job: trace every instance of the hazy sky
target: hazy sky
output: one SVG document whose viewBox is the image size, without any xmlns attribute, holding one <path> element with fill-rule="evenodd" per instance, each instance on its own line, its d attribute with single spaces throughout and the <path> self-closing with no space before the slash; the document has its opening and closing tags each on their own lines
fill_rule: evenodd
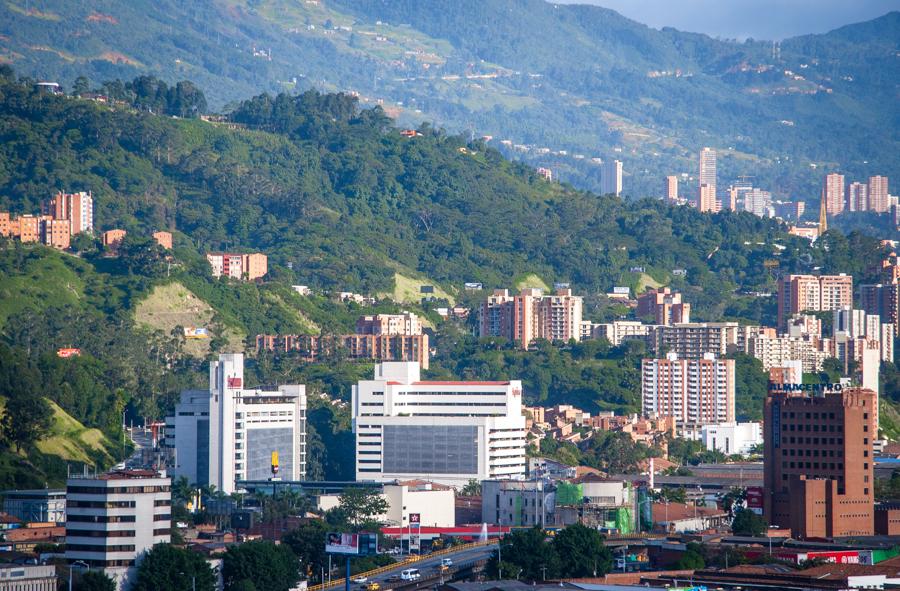
<svg viewBox="0 0 900 591">
<path fill-rule="evenodd" d="M 593 4 L 611 8 L 632 19 L 656 28 L 671 26 L 681 30 L 704 33 L 716 37 L 734 38 L 779 39 L 809 33 L 823 33 L 847 24 L 868 20 L 900 8 L 900 0 L 575 0 L 558 0 L 567 3 Z"/>
</svg>

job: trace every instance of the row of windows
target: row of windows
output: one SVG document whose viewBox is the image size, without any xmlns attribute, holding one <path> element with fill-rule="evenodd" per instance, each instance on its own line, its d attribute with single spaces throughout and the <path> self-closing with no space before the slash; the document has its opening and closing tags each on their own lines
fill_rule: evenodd
<svg viewBox="0 0 900 591">
<path fill-rule="evenodd" d="M 841 449 L 837 450 L 837 454 L 835 454 L 835 450 L 821 450 L 817 449 L 813 450 L 808 449 L 804 450 L 799 450 L 782 448 L 782 455 L 786 456 L 815 457 L 827 457 L 843 457 L 843 450 Z"/>
<path fill-rule="evenodd" d="M 105 487 L 75 486 L 71 486 L 67 487 L 67 495 L 80 494 L 95 494 L 99 495 L 122 494 L 142 494 L 166 492 L 170 492 L 170 486 L 166 485 L 160 485 L 156 486 L 145 486 Z"/>
<path fill-rule="evenodd" d="M 480 407 L 478 406 L 501 407 L 505 407 L 506 406 L 505 402 L 495 403 L 497 402 L 401 402 L 394 405 L 398 407 L 411 406 L 461 406 L 466 407 L 471 406 Z"/>
<path fill-rule="evenodd" d="M 100 552 L 98 553 L 115 552 L 131 552 L 135 551 L 135 545 L 131 544 L 121 545 L 113 545 L 109 546 L 101 545 L 77 544 L 67 544 L 66 547 L 67 551 Z"/>
<path fill-rule="evenodd" d="M 102 515 L 103 516 L 93 515 L 67 515 L 67 522 L 74 522 L 97 523 L 131 523 L 135 522 L 135 515 L 110 516 Z"/>
<path fill-rule="evenodd" d="M 101 538 L 128 537 L 135 537 L 135 530 L 82 530 L 69 527 L 66 530 L 66 536 L 92 537 Z"/>
<path fill-rule="evenodd" d="M 785 425 L 785 431 L 793 431 L 820 432 L 820 424 L 793 424 Z M 825 425 L 821 425 L 821 432 L 832 432 L 843 433 L 843 425 L 835 425 L 827 425 L 827 430 Z"/>
<path fill-rule="evenodd" d="M 135 508 L 135 501 L 95 501 L 75 500 L 71 500 L 66 504 L 70 508 L 97 508 L 102 509 L 125 508 Z"/>
</svg>

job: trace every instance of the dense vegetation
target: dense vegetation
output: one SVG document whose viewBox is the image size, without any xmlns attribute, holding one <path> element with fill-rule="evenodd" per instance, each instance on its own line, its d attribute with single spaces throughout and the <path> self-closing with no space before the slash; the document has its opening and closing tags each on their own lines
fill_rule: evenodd
<svg viewBox="0 0 900 591">
<path fill-rule="evenodd" d="M 152 73 L 173 82 L 190 74 L 218 107 L 257 92 L 302 88 L 353 89 L 396 108 L 402 105 L 407 119 L 431 119 L 452 128 L 552 149 L 557 154 L 515 153 L 552 167 L 558 176 L 597 189 L 600 169 L 589 160 L 593 155 L 624 159 L 627 192 L 633 195 L 658 195 L 661 176 L 677 172 L 696 174 L 696 150 L 705 144 L 720 147 L 720 182 L 745 173 L 780 197 L 816 199 L 823 167 L 842 169 L 859 178 L 897 169 L 897 141 L 880 123 L 895 117 L 892 101 L 897 77 L 898 13 L 821 35 L 810 35 L 782 41 L 776 55 L 770 42 L 717 40 L 671 29 L 654 30 L 601 7 L 547 3 L 543 0 L 402 1 L 352 0 L 312 3 L 272 0 L 186 4 L 174 0 L 84 3 L 44 0 L 39 5 L 19 0 L 0 7 L 0 43 L 4 56 L 29 75 L 72 83 L 79 74 L 100 81 Z"/>
<path fill-rule="evenodd" d="M 6 401 L 18 409 L 48 399 L 86 426 L 98 428 L 112 441 L 121 441 L 121 422 L 164 417 L 182 388 L 204 386 L 206 358 L 189 353 L 180 327 L 168 330 L 135 319 L 136 309 L 158 287 L 176 283 L 213 309 L 210 353 L 238 347 L 228 334 L 347 332 L 362 311 L 397 311 L 401 304 L 386 302 L 368 309 L 320 295 L 301 298 L 289 286 L 303 282 L 323 293 L 344 290 L 390 294 L 404 276 L 431 282 L 470 306 L 485 293 L 462 294 L 463 281 L 481 281 L 488 287 L 509 287 L 517 277 L 535 273 L 545 281 L 566 280 L 587 297 L 589 316 L 609 319 L 623 313 L 601 295 L 614 285 L 668 284 L 684 292 L 700 319 L 772 322 L 772 300 L 744 293 L 773 290 L 772 260 L 781 272 L 811 270 L 853 273 L 859 282 L 871 279 L 882 254 L 879 242 L 859 234 L 829 233 L 814 245 L 786 234 L 782 225 L 746 214 L 703 215 L 650 200 L 629 203 L 546 182 L 525 166 L 507 161 L 494 149 L 422 125 L 416 138 L 403 137 L 379 108 L 361 110 L 353 96 L 315 93 L 256 97 L 234 108 L 238 128 L 161 115 L 189 99 L 202 103 L 186 83 L 169 87 L 147 79 L 104 85 L 122 89 L 125 106 L 44 94 L 3 67 L 0 78 L 0 211 L 33 212 L 57 189 L 94 191 L 97 229 L 124 228 L 129 232 L 116 257 L 108 257 L 96 240 L 80 235 L 74 241 L 77 256 L 8 240 L 0 248 L 0 321 Z M 527 354 L 497 340 L 477 341 L 446 325 L 439 326 L 433 375 L 523 379 L 528 402 L 579 404 L 589 410 L 636 411 L 640 350 L 597 342 L 557 347 L 544 342 Z M 351 384 L 372 371 L 370 365 L 349 363 L 338 355 L 308 365 L 291 356 L 262 355 L 248 366 L 248 383 L 307 383 L 310 394 L 310 474 L 346 478 L 352 473 L 347 412 L 335 399 L 348 398 Z M 270 272 L 263 284 L 210 279 L 204 251 L 222 249 L 261 250 L 270 255 Z M 46 428 L 39 420 L 3 425 L 4 461 L 19 462 Z M 759 368 L 746 359 L 739 399 L 739 412 L 752 417 L 759 393 Z M 175 231 L 175 250 L 168 254 L 146 237 L 159 227 Z M 55 353 L 59 347 L 80 347 L 82 355 L 62 360 Z M 419 302 L 402 304 L 435 322 L 438 318 Z M 47 467 L 58 478 L 64 464 Z M 687 269 L 687 277 L 672 276 L 675 268 Z"/>
</svg>

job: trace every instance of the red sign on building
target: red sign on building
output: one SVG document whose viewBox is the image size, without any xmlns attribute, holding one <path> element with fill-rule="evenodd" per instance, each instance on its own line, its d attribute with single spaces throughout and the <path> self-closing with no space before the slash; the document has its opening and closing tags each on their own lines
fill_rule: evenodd
<svg viewBox="0 0 900 591">
<path fill-rule="evenodd" d="M 238 377 L 228 377 L 227 382 L 228 388 L 233 389 L 240 389 L 242 386 L 242 378 Z"/>
</svg>

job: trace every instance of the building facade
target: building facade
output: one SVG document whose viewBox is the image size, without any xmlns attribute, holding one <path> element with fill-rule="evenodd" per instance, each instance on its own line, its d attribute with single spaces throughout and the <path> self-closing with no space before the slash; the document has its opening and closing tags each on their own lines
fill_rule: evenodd
<svg viewBox="0 0 900 591">
<path fill-rule="evenodd" d="M 665 177 L 663 185 L 663 199 L 668 202 L 677 202 L 679 198 L 678 191 L 678 177 L 674 175 L 670 175 Z"/>
<path fill-rule="evenodd" d="M 24 522 L 53 523 L 65 523 L 66 495 L 64 489 L 29 489 L 27 490 L 10 490 L 2 492 L 3 502 L 3 511 L 8 514 Z"/>
<path fill-rule="evenodd" d="M 668 325 L 684 323 L 690 323 L 690 304 L 682 301 L 682 295 L 678 292 L 673 292 L 669 287 L 656 290 L 649 290 L 638 297 L 637 315 L 640 317 L 651 316 L 657 325 Z"/>
<path fill-rule="evenodd" d="M 849 389 L 812 394 L 780 391 L 769 392 L 764 409 L 765 442 L 764 465 L 764 515 L 770 524 L 789 529 L 794 538 L 823 538 L 872 535 L 874 530 L 874 472 L 873 442 L 877 437 L 875 423 L 876 393 L 863 389 Z"/>
<path fill-rule="evenodd" d="M 728 359 L 717 359 L 713 354 L 706 354 L 700 359 L 679 359 L 675 353 L 669 353 L 665 359 L 643 359 L 642 364 L 642 414 L 651 417 L 672 416 L 681 424 L 702 425 L 727 423 L 735 421 L 735 361 Z"/>
<path fill-rule="evenodd" d="M 821 198 L 824 202 L 827 215 L 836 215 L 844 212 L 845 202 L 845 180 L 844 175 L 836 173 L 830 173 L 825 176 L 822 189 Z"/>
<path fill-rule="evenodd" d="M 623 165 L 621 161 L 617 160 L 606 160 L 601 166 L 601 194 L 605 195 L 612 194 L 616 196 L 620 196 L 622 191 L 622 186 Z"/>
<path fill-rule="evenodd" d="M 888 185 L 888 177 L 877 175 L 869 178 L 867 187 L 869 210 L 878 213 L 885 213 L 889 211 L 890 207 L 890 203 Z"/>
<path fill-rule="evenodd" d="M 511 296 L 506 289 L 498 289 L 482 303 L 479 319 L 479 335 L 483 337 L 503 337 L 517 342 L 521 348 L 528 348 L 535 339 L 544 339 L 555 341 L 581 340 L 582 331 L 582 314 L 583 298 L 573 295 L 571 289 L 557 289 L 553 295 L 544 295 L 541 289 L 525 288 L 519 295 Z"/>
<path fill-rule="evenodd" d="M 795 314 L 811 311 L 830 311 L 853 306 L 853 280 L 852 276 L 841 274 L 816 276 L 812 275 L 788 275 L 779 279 L 777 295 L 778 315 L 778 325 L 783 328 L 788 318 Z"/>
<path fill-rule="evenodd" d="M 555 506 L 555 486 L 548 481 L 541 479 L 513 481 L 493 479 L 482 481 L 482 522 L 504 526 L 542 527 L 556 523 Z"/>
<path fill-rule="evenodd" d="M 716 323 L 690 323 L 674 324 L 670 326 L 660 326 L 655 328 L 651 348 L 657 355 L 663 351 L 676 353 L 679 359 L 701 359 L 709 353 L 719 356 L 724 356 L 730 352 L 739 348 L 739 341 L 742 331 L 740 326 L 735 322 L 720 322 Z"/>
<path fill-rule="evenodd" d="M 240 280 L 252 281 L 261 278 L 267 274 L 267 255 L 260 253 L 243 254 L 237 253 L 207 253 L 207 259 L 210 264 L 213 277 L 219 277 L 224 276 Z"/>
<path fill-rule="evenodd" d="M 708 147 L 704 147 L 700 152 L 699 161 L 699 169 L 698 207 L 701 212 L 711 212 L 716 210 L 716 204 L 717 194 L 716 190 L 717 184 L 717 174 L 716 151 Z"/>
<path fill-rule="evenodd" d="M 59 192 L 44 204 L 44 214 L 50 216 L 56 220 L 68 220 L 71 236 L 81 233 L 93 234 L 94 226 L 94 206 L 91 192 L 80 192 L 68 194 L 63 192 Z"/>
<path fill-rule="evenodd" d="M 409 312 L 405 312 L 401 314 L 382 314 L 362 316 L 356 321 L 356 334 L 365 335 L 380 335 L 395 336 L 418 335 L 422 334 L 422 326 L 417 314 Z"/>
<path fill-rule="evenodd" d="M 471 480 L 524 478 L 525 472 L 525 418 L 522 411 L 522 387 L 519 381 L 497 382 L 421 381 L 418 363 L 387 362 L 376 365 L 374 379 L 361 381 L 353 388 L 352 405 L 353 429 L 356 440 L 356 479 L 360 481 L 390 481 L 422 478 L 453 486 L 463 486 Z"/>
<path fill-rule="evenodd" d="M 183 392 L 172 416 L 166 418 L 166 446 L 174 450 L 173 476 L 184 476 L 192 483 L 200 485 L 210 484 L 226 494 L 234 493 L 238 480 L 266 480 L 277 477 L 287 480 L 304 480 L 306 475 L 306 394 L 304 385 L 280 385 L 277 390 L 245 389 L 243 379 L 243 354 L 221 354 L 218 360 L 210 363 L 210 390 Z M 272 453 L 278 453 L 278 474 L 273 474 Z"/>
<path fill-rule="evenodd" d="M 265 350 L 274 352 L 295 353 L 303 360 L 314 361 L 328 354 L 345 353 L 349 359 L 377 361 L 409 361 L 418 362 L 424 370 L 429 368 L 430 351 L 428 334 L 400 335 L 353 334 L 332 336 L 298 335 L 256 335 L 256 352 Z"/>
<path fill-rule="evenodd" d="M 58 591 L 57 586 L 58 582 L 55 565 L 49 564 L 10 564 L 0 564 L 0 591 Z"/>
<path fill-rule="evenodd" d="M 116 581 L 119 589 L 126 587 L 144 553 L 159 543 L 169 543 L 171 539 L 171 505 L 170 478 L 157 472 L 145 470 L 127 470 L 92 476 L 75 477 L 67 479 L 66 559 L 70 564 L 81 561 L 91 568 L 99 568 Z"/>
</svg>

